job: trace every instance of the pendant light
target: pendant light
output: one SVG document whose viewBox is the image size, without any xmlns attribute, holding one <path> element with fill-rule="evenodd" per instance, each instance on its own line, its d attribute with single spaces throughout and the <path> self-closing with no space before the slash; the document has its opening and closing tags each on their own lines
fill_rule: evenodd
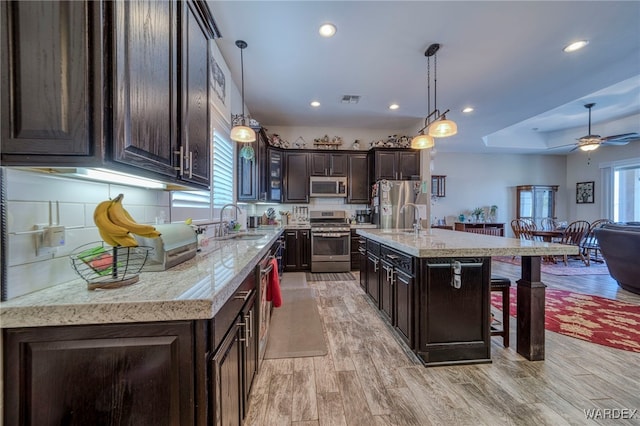
<svg viewBox="0 0 640 426">
<path fill-rule="evenodd" d="M 435 141 L 433 137 L 429 135 L 424 132 L 428 126 L 428 119 L 431 114 L 429 114 L 425 120 L 425 126 L 420 130 L 418 135 L 413 138 L 411 142 L 411 148 L 416 149 L 425 149 L 434 147 Z M 430 97 L 431 99 L 430 90 L 430 65 L 429 56 L 427 56 L 427 111 L 430 111 Z M 427 55 L 428 50 L 424 53 Z"/>
<path fill-rule="evenodd" d="M 255 131 L 249 127 L 245 125 L 245 117 L 244 108 L 245 104 L 244 99 L 244 75 L 243 54 L 243 50 L 247 47 L 247 43 L 242 40 L 237 40 L 235 43 L 238 48 L 240 48 L 241 58 L 241 84 L 242 108 L 241 125 L 236 125 L 231 129 L 230 138 L 235 141 L 243 143 L 247 143 L 254 142 L 256 139 Z M 254 149 L 251 147 L 243 147 L 242 151 L 248 151 L 244 148 L 249 148 L 252 154 Z M 251 158 L 247 158 L 248 159 L 254 158 L 251 154 Z M 247 157 L 243 154 L 243 158 Z M 248 152 L 244 153 L 249 154 Z"/>
<path fill-rule="evenodd" d="M 428 134 L 433 137 L 447 137 L 455 135 L 457 132 L 457 126 L 454 121 L 446 119 L 446 113 L 450 112 L 448 110 L 441 114 L 437 108 L 437 52 L 439 49 L 440 45 L 436 43 L 430 46 L 425 53 L 428 57 L 434 56 L 434 110 L 438 115 L 435 121 L 428 127 Z"/>
<path fill-rule="evenodd" d="M 427 91 L 428 109 L 429 113 L 425 119 L 425 124 L 417 136 L 412 139 L 411 147 L 415 149 L 420 149 L 431 148 L 435 146 L 435 142 L 434 138 L 447 137 L 457 134 L 457 127 L 456 123 L 446 118 L 447 110 L 441 114 L 437 107 L 437 62 L 435 58 L 436 54 L 441 44 L 435 43 L 429 46 L 424 54 L 427 58 Z M 434 55 L 434 110 L 431 112 L 430 103 L 431 96 L 430 91 L 430 84 L 431 80 L 430 71 L 430 58 Z"/>
</svg>

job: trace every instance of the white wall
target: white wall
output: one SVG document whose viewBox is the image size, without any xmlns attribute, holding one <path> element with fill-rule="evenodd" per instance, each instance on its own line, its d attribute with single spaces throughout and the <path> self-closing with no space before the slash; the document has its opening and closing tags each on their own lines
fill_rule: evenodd
<svg viewBox="0 0 640 426">
<path fill-rule="evenodd" d="M 507 235 L 511 236 L 510 221 L 516 217 L 516 186 L 533 184 L 548 185 L 559 185 L 561 190 L 566 181 L 564 156 L 548 156 L 536 155 L 439 153 L 434 156 L 432 174 L 446 175 L 446 197 L 436 199 L 432 206 L 431 217 L 439 219 L 446 218 L 447 224 L 453 224 L 461 213 L 468 217 L 471 210 L 477 207 L 486 208 L 491 205 L 498 205 L 496 222 L 505 224 Z M 567 217 L 567 202 L 563 197 L 558 197 L 556 215 L 563 220 Z"/>
</svg>

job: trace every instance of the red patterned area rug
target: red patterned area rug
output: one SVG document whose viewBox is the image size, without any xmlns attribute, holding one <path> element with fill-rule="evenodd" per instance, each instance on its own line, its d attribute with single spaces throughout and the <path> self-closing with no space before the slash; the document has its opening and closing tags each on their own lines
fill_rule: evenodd
<svg viewBox="0 0 640 426">
<path fill-rule="evenodd" d="M 628 351 L 640 352 L 640 306 L 601 297 L 566 291 L 547 288 L 545 302 L 545 328 L 550 331 L 598 344 Z M 511 287 L 511 298 L 510 315 L 516 317 L 516 287 Z M 500 293 L 492 292 L 491 297 L 491 303 L 496 309 L 501 309 Z"/>
<path fill-rule="evenodd" d="M 591 266 L 587 266 L 579 259 L 569 259 L 567 267 L 562 260 L 558 259 L 556 264 L 548 262 L 542 262 L 541 268 L 541 272 L 556 275 L 570 276 L 573 275 L 606 275 L 610 273 L 605 263 L 601 263 L 591 262 Z M 492 258 L 492 260 L 508 263 L 516 265 L 520 265 L 520 257 L 513 258 L 510 256 L 497 256 Z"/>
</svg>

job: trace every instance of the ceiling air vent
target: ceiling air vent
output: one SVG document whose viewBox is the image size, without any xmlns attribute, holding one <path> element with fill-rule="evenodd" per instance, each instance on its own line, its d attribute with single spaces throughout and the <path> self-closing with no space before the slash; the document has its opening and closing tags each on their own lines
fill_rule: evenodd
<svg viewBox="0 0 640 426">
<path fill-rule="evenodd" d="M 343 95 L 341 101 L 342 103 L 351 104 L 356 104 L 359 102 L 360 98 L 360 96 L 356 95 Z"/>
</svg>

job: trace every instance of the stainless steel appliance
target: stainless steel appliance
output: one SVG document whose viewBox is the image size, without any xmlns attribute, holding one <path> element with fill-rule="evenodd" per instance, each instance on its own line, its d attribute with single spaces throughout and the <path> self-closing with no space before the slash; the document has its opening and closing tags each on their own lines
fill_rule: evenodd
<svg viewBox="0 0 640 426">
<path fill-rule="evenodd" d="M 311 211 L 309 217 L 311 228 L 311 272 L 349 272 L 351 267 L 350 256 L 350 237 L 351 233 L 347 215 L 345 211 Z"/>
<path fill-rule="evenodd" d="M 310 176 L 310 197 L 347 197 L 347 177 L 324 177 Z"/>
<path fill-rule="evenodd" d="M 356 210 L 356 222 L 359 224 L 366 224 L 371 223 L 371 210 L 369 209 L 366 209 L 362 210 Z"/>
<path fill-rule="evenodd" d="M 376 182 L 374 187 L 373 208 L 373 221 L 380 229 L 406 229 L 411 228 L 417 216 L 422 220 L 427 219 L 427 205 L 429 201 L 428 193 L 425 187 L 423 193 L 423 186 L 421 181 L 402 181 L 383 180 Z M 411 203 L 419 206 L 419 213 L 417 213 L 414 206 L 406 207 L 404 211 L 400 211 L 405 203 Z"/>
<path fill-rule="evenodd" d="M 197 236 L 195 231 L 191 226 L 184 224 L 161 224 L 154 227 L 162 234 L 157 238 L 147 238 L 134 235 L 140 245 L 143 246 L 153 247 L 145 264 L 142 271 L 164 271 L 196 256 L 197 248 Z"/>
</svg>

